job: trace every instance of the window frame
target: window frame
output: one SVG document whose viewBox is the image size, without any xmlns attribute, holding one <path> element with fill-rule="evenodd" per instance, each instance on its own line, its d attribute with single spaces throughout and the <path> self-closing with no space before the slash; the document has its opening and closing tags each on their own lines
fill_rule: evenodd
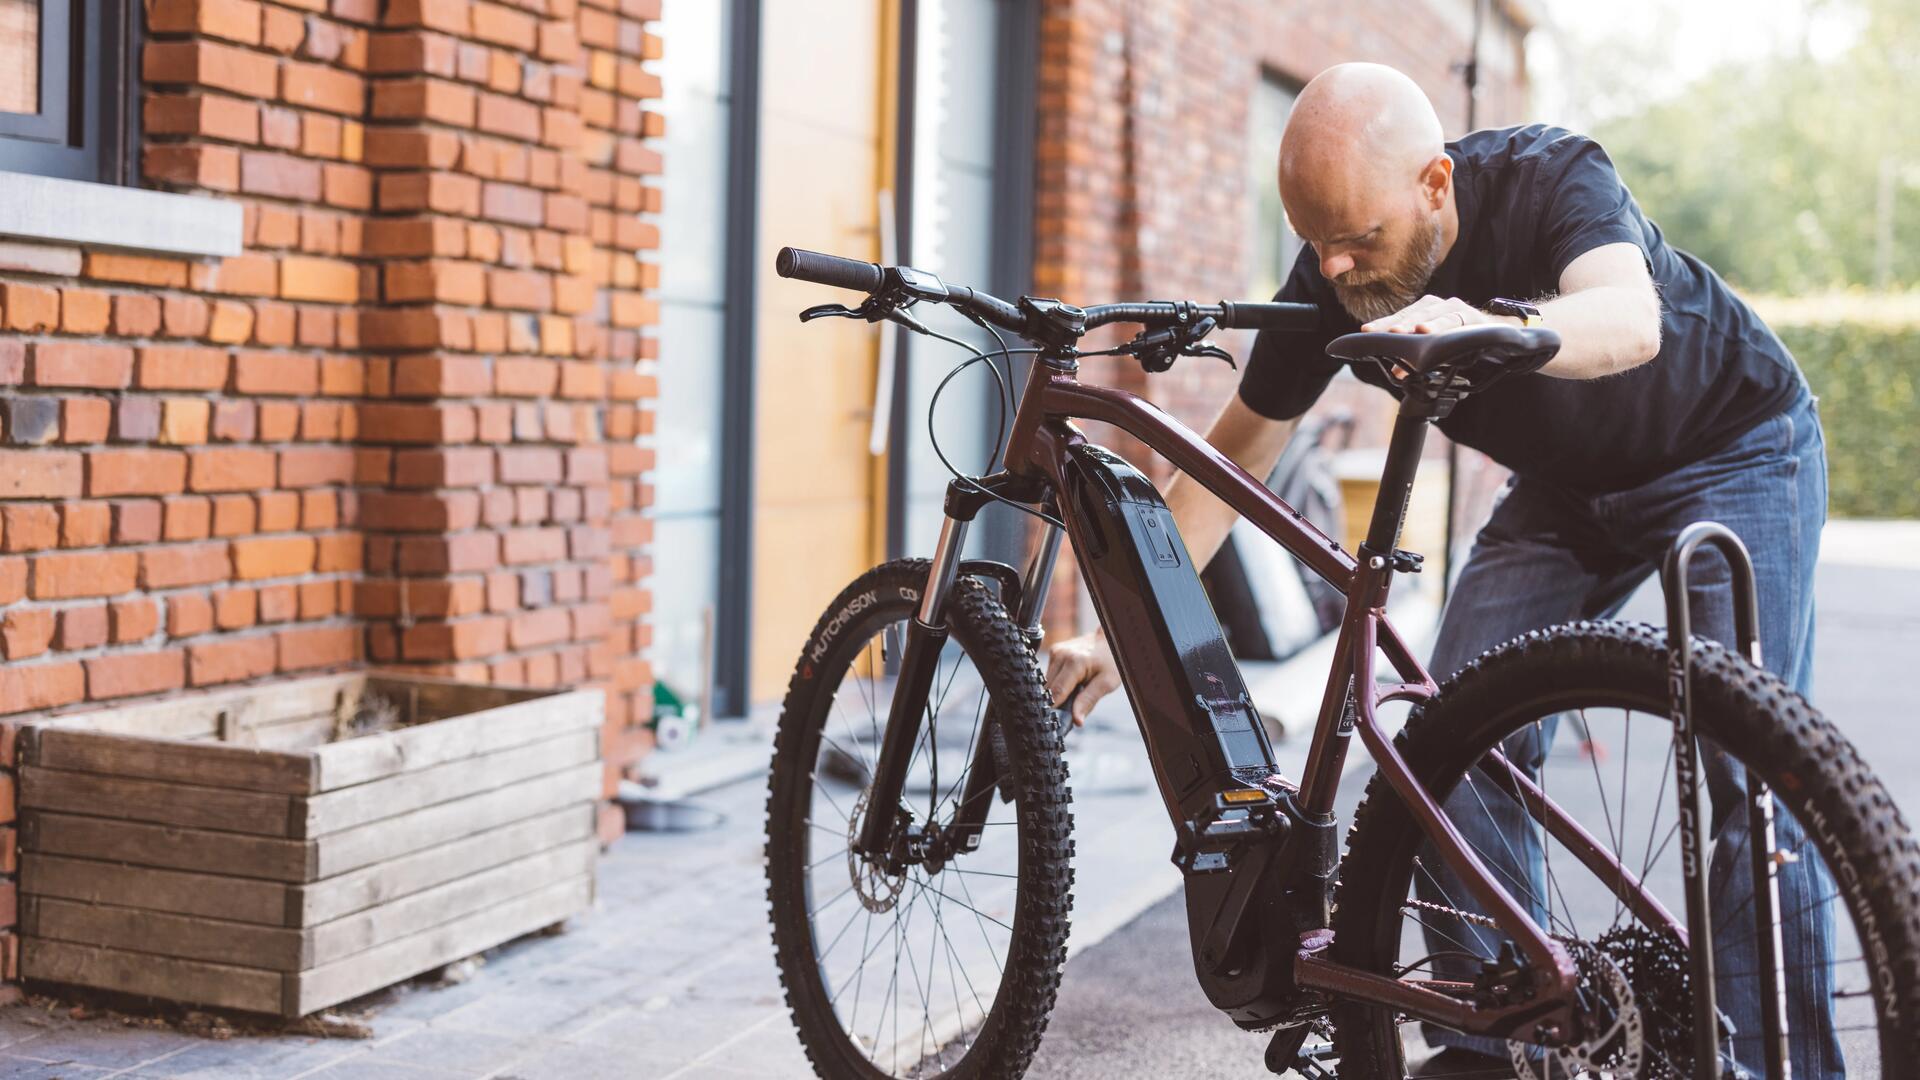
<svg viewBox="0 0 1920 1080">
<path fill-rule="evenodd" d="M 140 8 L 133 0 L 39 0 L 39 111 L 34 114 L 0 114 L 0 171 L 118 185 L 137 183 L 137 23 L 133 16 Z"/>
</svg>

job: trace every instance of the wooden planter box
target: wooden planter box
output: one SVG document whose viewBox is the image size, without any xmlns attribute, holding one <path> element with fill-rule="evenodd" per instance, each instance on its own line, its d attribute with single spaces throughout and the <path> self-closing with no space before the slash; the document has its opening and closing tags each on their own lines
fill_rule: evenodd
<svg viewBox="0 0 1920 1080">
<path fill-rule="evenodd" d="M 593 901 L 596 801 L 601 791 L 602 694 L 498 688 L 379 674 L 354 673 L 57 719 L 22 732 L 20 752 L 22 974 L 26 978 L 295 1017 L 366 993 L 578 914 Z M 387 730 L 354 735 L 369 718 Z"/>
</svg>

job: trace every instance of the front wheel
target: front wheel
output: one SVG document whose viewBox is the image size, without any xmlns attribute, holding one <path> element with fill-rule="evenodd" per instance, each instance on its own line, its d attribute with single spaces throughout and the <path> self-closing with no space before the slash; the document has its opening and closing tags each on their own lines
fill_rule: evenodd
<svg viewBox="0 0 1920 1080">
<path fill-rule="evenodd" d="M 1920 852 L 1888 794 L 1845 738 L 1798 694 L 1720 646 L 1696 641 L 1692 687 L 1704 782 L 1712 797 L 1708 855 L 1722 1061 L 1712 1068 L 1693 1060 L 1692 990 L 1686 949 L 1644 902 L 1637 905 L 1541 827 L 1497 778 L 1505 774 L 1489 755 L 1497 748 L 1685 924 L 1664 633 L 1650 627 L 1600 622 L 1528 634 L 1475 660 L 1410 719 L 1397 747 L 1499 883 L 1567 948 L 1582 976 L 1584 1042 L 1556 1048 L 1473 1040 L 1428 1026 L 1427 1041 L 1500 1056 L 1521 1077 L 1622 1076 L 1669 1078 L 1764 1073 L 1758 1003 L 1770 980 L 1759 971 L 1744 777 L 1757 773 L 1777 797 L 1776 846 L 1792 860 L 1780 874 L 1787 1012 L 1794 1078 L 1920 1076 Z M 1395 977 L 1440 979 L 1457 986 L 1500 981 L 1505 940 L 1439 859 L 1383 776 L 1375 778 L 1355 818 L 1342 868 L 1333 947 L 1339 960 Z M 1333 1010 L 1343 1078 L 1404 1077 L 1403 1018 L 1390 1010 L 1347 1004 Z"/>
<path fill-rule="evenodd" d="M 872 809 L 867 801 L 909 619 L 914 617 L 930 567 L 926 560 L 901 560 L 876 567 L 845 589 L 816 624 L 790 683 L 775 742 L 768 802 L 768 886 L 777 962 L 796 1027 L 813 1068 L 823 1077 L 1017 1077 L 1026 1069 L 1046 1024 L 1064 961 L 1070 902 L 1071 819 L 1060 730 L 1029 642 L 987 586 L 967 576 L 957 579 L 948 604 L 950 637 L 922 713 L 922 728 L 898 808 L 926 840 L 910 857 L 887 864 L 850 852 L 849 838 Z M 974 847 L 953 827 L 971 764 L 985 739 L 1001 770 Z"/>
</svg>

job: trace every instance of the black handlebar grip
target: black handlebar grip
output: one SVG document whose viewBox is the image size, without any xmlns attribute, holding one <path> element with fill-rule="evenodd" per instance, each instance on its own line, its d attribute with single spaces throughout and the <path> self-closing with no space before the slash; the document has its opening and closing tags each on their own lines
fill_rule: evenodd
<svg viewBox="0 0 1920 1080">
<path fill-rule="evenodd" d="M 1316 329 L 1320 324 L 1320 310 L 1317 305 L 1304 303 L 1270 303 L 1221 301 L 1222 314 L 1221 325 L 1226 328 L 1308 331 Z"/>
<path fill-rule="evenodd" d="M 776 272 L 782 277 L 799 279 L 824 285 L 873 293 L 881 287 L 883 279 L 881 267 L 877 264 L 784 246 L 776 255 Z"/>
</svg>

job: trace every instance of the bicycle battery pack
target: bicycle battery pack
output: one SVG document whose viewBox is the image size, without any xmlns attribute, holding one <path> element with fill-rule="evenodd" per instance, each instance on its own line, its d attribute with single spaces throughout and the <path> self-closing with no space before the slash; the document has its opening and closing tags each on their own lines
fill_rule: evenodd
<svg viewBox="0 0 1920 1080">
<path fill-rule="evenodd" d="M 1063 479 L 1072 503 L 1071 539 L 1141 729 L 1177 838 L 1173 860 L 1185 876 L 1190 928 L 1200 981 L 1214 1004 L 1243 1024 L 1268 1023 L 1283 997 L 1295 935 L 1273 888 L 1260 885 L 1274 873 L 1292 820 L 1268 738 L 1226 643 L 1223 630 L 1165 503 L 1148 479 L 1116 453 L 1081 442 L 1068 449 Z M 1255 959 L 1270 953 L 1275 964 Z"/>
<path fill-rule="evenodd" d="M 1207 814 L 1220 792 L 1259 785 L 1275 769 L 1269 743 L 1225 641 L 1223 631 L 1165 503 L 1147 478 L 1117 455 L 1101 447 L 1081 443 L 1070 450 L 1075 521 L 1081 525 L 1072 538 L 1145 737 L 1157 764 L 1161 789 L 1177 824 Z"/>
</svg>

